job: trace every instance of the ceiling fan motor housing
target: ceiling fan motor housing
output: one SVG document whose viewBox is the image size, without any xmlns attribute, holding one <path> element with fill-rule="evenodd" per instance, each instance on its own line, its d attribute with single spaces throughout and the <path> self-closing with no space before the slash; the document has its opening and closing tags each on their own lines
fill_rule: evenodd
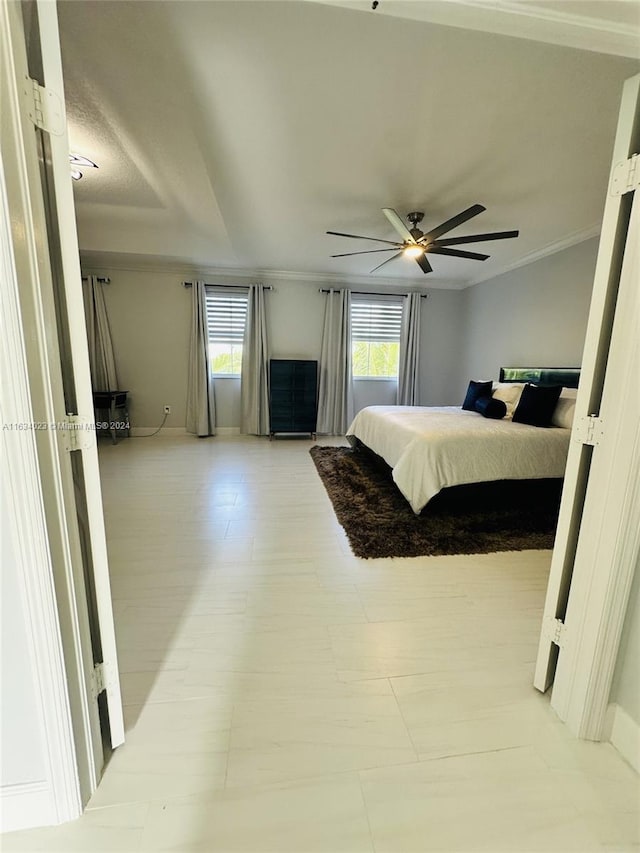
<svg viewBox="0 0 640 853">
<path fill-rule="evenodd" d="M 415 211 L 407 214 L 407 219 L 412 226 L 409 231 L 416 241 L 422 237 L 424 232 L 417 227 L 424 217 L 424 212 Z"/>
</svg>

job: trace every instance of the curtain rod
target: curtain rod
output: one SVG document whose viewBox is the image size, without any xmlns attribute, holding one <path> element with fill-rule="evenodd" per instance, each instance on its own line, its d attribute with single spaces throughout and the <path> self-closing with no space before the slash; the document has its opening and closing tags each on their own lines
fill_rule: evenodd
<svg viewBox="0 0 640 853">
<path fill-rule="evenodd" d="M 376 292 L 352 291 L 352 295 L 390 296 L 403 296 L 409 294 L 388 293 L 380 292 Z M 322 289 L 322 288 L 318 290 L 321 293 L 329 293 L 333 290 L 327 289 Z M 428 294 L 420 294 L 420 298 L 428 298 Z M 334 288 L 333 292 L 337 292 Z"/>
<path fill-rule="evenodd" d="M 241 289 L 246 290 L 250 285 L 236 285 L 218 284 L 206 283 L 205 281 L 205 286 L 212 287 L 222 287 L 236 289 Z M 183 281 L 182 284 L 185 288 L 190 288 L 193 286 L 193 282 L 189 281 Z M 273 290 L 273 286 L 263 286 L 265 290 Z"/>
<path fill-rule="evenodd" d="M 98 276 L 96 278 L 99 283 L 108 284 L 110 283 L 111 279 L 108 277 L 102 277 Z M 89 276 L 84 275 L 86 276 L 82 276 L 82 280 L 84 281 L 89 279 Z"/>
</svg>

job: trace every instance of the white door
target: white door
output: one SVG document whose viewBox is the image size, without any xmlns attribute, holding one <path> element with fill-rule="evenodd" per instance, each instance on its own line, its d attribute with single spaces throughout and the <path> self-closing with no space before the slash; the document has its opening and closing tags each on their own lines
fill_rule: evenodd
<svg viewBox="0 0 640 853">
<path fill-rule="evenodd" d="M 561 647 L 551 701 L 553 707 L 574 733 L 584 738 L 599 739 L 604 721 L 630 589 L 640 550 L 640 202 L 637 192 L 632 194 L 633 202 L 600 412 L 599 442 L 594 451 L 583 511 L 583 521 L 576 551 L 576 564 L 565 619 L 566 641 Z"/>
<path fill-rule="evenodd" d="M 546 601 L 534 683 L 539 690 L 546 691 L 555 678 L 552 704 L 562 719 L 569 721 L 569 697 L 580 678 L 577 669 L 592 670 L 583 659 L 578 665 L 579 649 L 591 648 L 592 664 L 606 645 L 609 675 L 601 667 L 597 700 L 595 692 L 583 693 L 581 716 L 600 720 L 596 725 L 585 726 L 574 717 L 571 728 L 582 737 L 599 737 L 603 706 L 607 700 L 633 568 L 633 558 L 616 546 L 624 544 L 637 549 L 637 536 L 629 535 L 633 528 L 633 495 L 626 487 L 626 478 L 637 463 L 637 424 L 631 403 L 638 395 L 637 337 L 638 333 L 638 291 L 637 280 L 638 202 L 634 204 L 637 155 L 640 148 L 640 75 L 628 80 L 624 86 L 604 214 L 573 430 Z M 587 611 L 583 606 L 598 574 L 599 604 L 591 597 L 591 625 L 586 625 Z M 622 514 L 621 525 L 613 525 L 606 512 L 615 504 Z M 619 534 L 603 551 L 605 525 Z M 610 583 L 617 587 L 617 614 L 612 608 Z M 619 480 L 611 481 L 610 472 L 618 465 Z M 597 625 L 593 623 L 594 607 L 599 611 Z M 595 553 L 599 564 L 596 574 Z"/>
<path fill-rule="evenodd" d="M 110 739 L 113 748 L 124 741 L 124 732 L 98 464 L 86 335 L 69 160 L 56 6 L 47 0 L 31 4 L 6 3 L 5 12 L 11 47 L 17 105 L 13 121 L 24 159 L 20 167 L 24 168 L 31 198 L 25 209 L 25 231 L 33 231 L 37 261 L 32 288 L 23 283 L 24 322 L 31 325 L 28 345 L 33 357 L 33 382 L 42 386 L 34 389 L 41 411 L 35 415 L 41 422 L 58 425 L 39 435 L 50 538 L 53 543 L 57 595 L 83 800 L 94 790 L 103 764 L 99 708 L 100 696 L 105 695 Z"/>
<path fill-rule="evenodd" d="M 94 415 L 75 215 L 69 164 L 69 143 L 65 120 L 64 131 L 59 135 L 47 134 L 44 140 L 44 160 L 47 176 L 45 192 L 50 209 L 49 222 L 51 227 L 57 225 L 57 239 L 50 248 L 55 269 L 54 274 L 56 305 L 60 328 L 63 376 L 66 393 L 86 440 L 72 459 L 80 530 L 84 545 L 85 567 L 94 635 L 94 647 L 101 665 L 101 683 L 106 695 L 111 746 L 115 748 L 124 741 L 124 728 L 109 575 L 100 480 L 95 431 L 83 428 L 94 424 Z M 47 90 L 55 92 L 60 98 L 64 110 L 64 90 L 56 6 L 48 0 L 39 0 L 37 5 L 44 84 Z"/>
</svg>

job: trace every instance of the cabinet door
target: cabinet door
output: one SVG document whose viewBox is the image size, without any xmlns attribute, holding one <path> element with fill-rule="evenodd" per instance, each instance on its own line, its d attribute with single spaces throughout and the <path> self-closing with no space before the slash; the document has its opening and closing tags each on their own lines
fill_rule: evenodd
<svg viewBox="0 0 640 853">
<path fill-rule="evenodd" d="M 300 431 L 308 432 L 315 432 L 316 428 L 317 396 L 316 392 L 317 380 L 317 363 L 313 361 L 301 361 L 296 364 L 295 379 L 295 412 L 294 419 Z"/>
<path fill-rule="evenodd" d="M 292 430 L 293 392 L 290 362 L 283 360 L 270 360 L 270 432 L 283 432 Z"/>
</svg>

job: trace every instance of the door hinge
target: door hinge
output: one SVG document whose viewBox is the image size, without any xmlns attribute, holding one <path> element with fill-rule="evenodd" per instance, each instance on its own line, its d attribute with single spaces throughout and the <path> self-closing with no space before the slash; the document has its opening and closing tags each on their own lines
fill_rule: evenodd
<svg viewBox="0 0 640 853">
<path fill-rule="evenodd" d="M 560 619 L 556 618 L 549 618 L 547 621 L 547 631 L 548 639 L 554 644 L 561 648 L 564 644 L 566 629 L 564 622 Z"/>
<path fill-rule="evenodd" d="M 95 440 L 95 423 L 90 419 L 76 415 L 68 414 L 58 426 L 58 429 L 62 432 L 65 449 L 69 452 L 79 450 L 91 449 Z"/>
<path fill-rule="evenodd" d="M 592 446 L 596 446 L 600 444 L 604 434 L 604 427 L 603 420 L 596 415 L 589 415 L 581 418 L 576 422 L 574 430 L 574 439 L 580 443 Z"/>
<path fill-rule="evenodd" d="M 54 136 L 62 136 L 65 129 L 65 115 L 62 100 L 56 92 L 49 88 L 41 86 L 36 81 L 26 75 L 24 85 L 24 95 L 27 105 L 28 116 L 35 126 Z"/>
<path fill-rule="evenodd" d="M 107 688 L 107 683 L 104 663 L 96 663 L 91 673 L 91 690 L 92 698 L 95 699 Z"/>
<path fill-rule="evenodd" d="M 610 191 L 610 195 L 615 196 L 621 196 L 636 189 L 640 184 L 640 173 L 639 154 L 634 154 L 627 160 L 619 162 L 614 168 L 612 174 Z"/>
</svg>

